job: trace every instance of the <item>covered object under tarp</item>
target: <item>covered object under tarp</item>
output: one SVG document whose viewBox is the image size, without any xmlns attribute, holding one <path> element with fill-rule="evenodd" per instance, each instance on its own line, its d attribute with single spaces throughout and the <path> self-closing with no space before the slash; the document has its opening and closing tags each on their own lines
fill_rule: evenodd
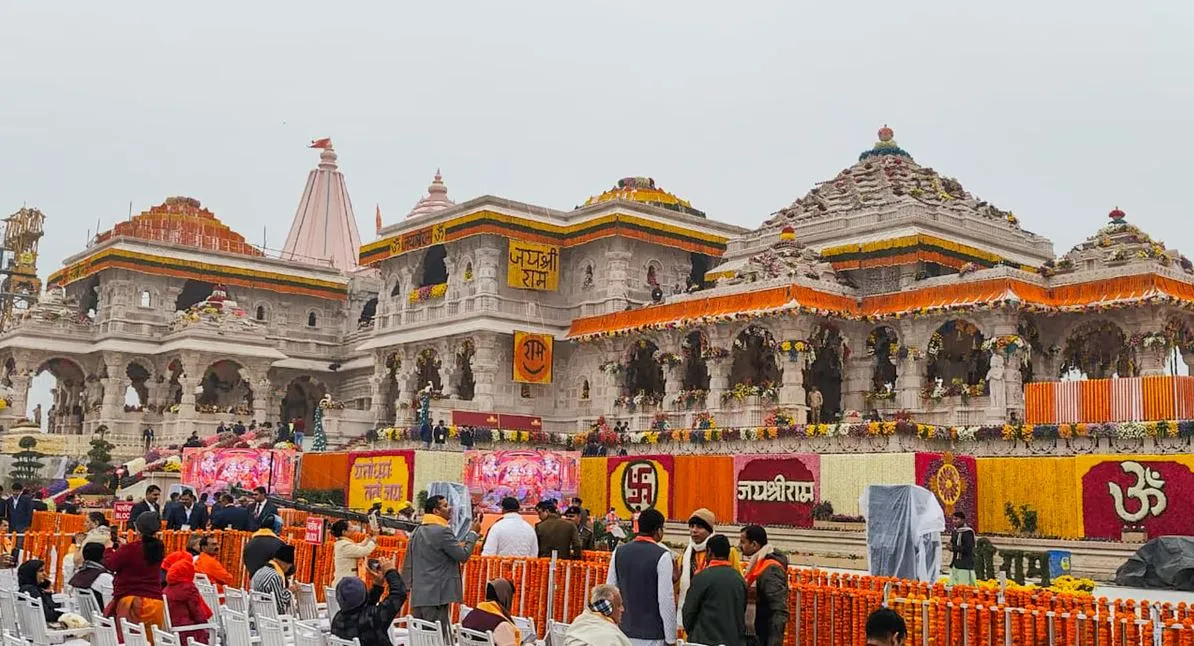
<svg viewBox="0 0 1194 646">
<path fill-rule="evenodd" d="M 868 485 L 860 499 L 860 507 L 866 520 L 868 564 L 871 575 L 911 579 L 933 583 L 941 572 L 941 535 L 945 528 L 944 512 L 932 491 L 914 485 Z"/>
<path fill-rule="evenodd" d="M 1194 591 L 1194 538 L 1182 536 L 1165 536 L 1151 540 L 1140 547 L 1135 554 L 1116 571 L 1115 584 L 1121 586 L 1154 589 L 1171 589 L 1185 591 Z"/>
</svg>

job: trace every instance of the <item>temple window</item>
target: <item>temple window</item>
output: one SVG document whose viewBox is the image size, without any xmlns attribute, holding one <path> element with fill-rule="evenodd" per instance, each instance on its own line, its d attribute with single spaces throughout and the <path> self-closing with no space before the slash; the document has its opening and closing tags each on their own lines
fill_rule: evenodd
<svg viewBox="0 0 1194 646">
<path fill-rule="evenodd" d="M 584 379 L 581 385 L 580 400 L 586 401 L 590 399 L 590 385 L 588 380 Z"/>
<path fill-rule="evenodd" d="M 582 287 L 588 288 L 594 285 L 594 269 L 592 263 L 586 264 L 584 269 Z"/>
<path fill-rule="evenodd" d="M 649 264 L 647 268 L 646 279 L 647 284 L 653 287 L 657 287 L 659 284 L 656 267 L 654 264 Z"/>
<path fill-rule="evenodd" d="M 147 290 L 141 290 L 139 297 L 139 306 L 143 308 L 149 308 L 152 306 L 152 302 L 151 293 Z"/>
<path fill-rule="evenodd" d="M 214 287 L 212 283 L 194 280 L 187 280 L 184 284 L 183 289 L 176 300 L 175 307 L 175 311 L 185 311 L 197 304 L 204 301 L 212 294 Z"/>
<path fill-rule="evenodd" d="M 636 404 L 657 404 L 661 402 L 665 389 L 665 381 L 662 367 L 657 359 L 659 350 L 656 344 L 646 339 L 639 339 L 633 343 L 628 354 L 626 365 L 626 394 L 632 401 L 637 399 Z"/>
<path fill-rule="evenodd" d="M 358 329 L 368 327 L 373 323 L 375 317 L 378 304 L 378 299 L 375 297 L 368 300 L 364 305 L 358 320 Z"/>
<path fill-rule="evenodd" d="M 255 319 L 258 321 L 266 321 L 266 308 L 262 305 L 257 305 L 255 313 Z"/>
<path fill-rule="evenodd" d="M 448 273 L 445 261 L 446 259 L 446 247 L 441 244 L 430 247 L 425 253 L 423 263 L 422 280 L 420 284 L 423 287 L 447 283 L 448 279 Z"/>
<path fill-rule="evenodd" d="M 870 389 L 870 399 L 893 399 L 897 377 L 896 361 L 900 350 L 897 336 L 894 330 L 885 326 L 881 326 L 872 330 L 867 338 L 866 347 L 867 354 L 874 359 Z"/>
<path fill-rule="evenodd" d="M 313 328 L 317 327 L 318 321 L 317 313 L 313 311 L 308 313 L 307 322 L 307 327 Z"/>
<path fill-rule="evenodd" d="M 693 331 L 688 334 L 681 343 L 681 354 L 684 361 L 683 390 L 691 396 L 696 396 L 708 391 L 710 383 L 710 377 L 706 360 L 703 354 L 708 345 L 705 335 L 700 331 Z"/>
<path fill-rule="evenodd" d="M 441 362 L 436 351 L 430 347 L 420 351 L 416 361 L 417 381 L 417 390 L 422 391 L 429 383 L 432 387 L 434 393 L 442 393 L 442 385 L 440 373 Z"/>
<path fill-rule="evenodd" d="M 774 398 L 781 377 L 776 359 L 777 345 L 770 331 L 760 326 L 750 325 L 740 332 L 733 341 L 730 385 L 732 390 L 742 396 L 764 396 Z"/>
<path fill-rule="evenodd" d="M 473 358 L 475 354 L 475 345 L 471 339 L 466 339 L 457 351 L 456 360 L 458 384 L 456 390 L 458 399 L 470 401 L 474 398 L 476 384 L 472 366 Z"/>
<path fill-rule="evenodd" d="M 390 297 L 400 297 L 402 293 L 401 290 L 401 281 L 395 279 L 393 286 L 390 292 Z"/>
<path fill-rule="evenodd" d="M 804 378 L 806 390 L 816 387 L 823 397 L 820 418 L 823 422 L 834 420 L 842 410 L 842 387 L 844 359 L 848 357 L 848 349 L 837 328 L 827 324 L 820 324 L 808 341 L 813 349 L 813 361 L 806 368 Z"/>
<path fill-rule="evenodd" d="M 971 396 L 983 394 L 982 390 L 975 392 L 975 388 L 986 389 L 985 379 L 989 371 L 990 357 L 989 352 L 983 349 L 984 336 L 974 324 L 964 320 L 948 320 L 931 336 L 926 352 L 928 363 L 927 373 L 928 381 L 926 389 L 931 398 L 967 394 Z M 966 393 L 961 392 L 964 388 L 968 389 Z"/>
<path fill-rule="evenodd" d="M 1108 320 L 1096 320 L 1082 323 L 1068 337 L 1064 346 L 1060 371 L 1060 377 L 1100 379 L 1116 377 L 1132 377 L 1137 375 L 1135 354 L 1128 344 L 1126 335 L 1121 328 Z"/>
<path fill-rule="evenodd" d="M 703 254 L 692 252 L 690 256 L 691 267 L 690 274 L 687 280 L 687 289 L 691 291 L 704 288 L 706 286 L 705 279 L 705 275 L 711 268 L 711 263 L 709 257 Z"/>
</svg>

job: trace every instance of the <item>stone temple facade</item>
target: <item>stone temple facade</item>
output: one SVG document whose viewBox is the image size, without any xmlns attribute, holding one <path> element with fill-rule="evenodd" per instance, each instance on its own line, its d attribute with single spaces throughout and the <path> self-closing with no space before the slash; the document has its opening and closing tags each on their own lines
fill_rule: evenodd
<svg viewBox="0 0 1194 646">
<path fill-rule="evenodd" d="M 163 442 L 211 432 L 219 423 L 311 419 L 319 400 L 331 396 L 326 426 L 333 446 L 374 427 L 413 424 L 420 391 L 430 388 L 432 417 L 480 426 L 508 419 L 554 432 L 587 430 L 600 417 L 640 430 L 666 419 L 672 428 L 692 426 L 713 417 L 719 426 L 760 426 L 784 415 L 797 422 L 908 415 L 930 424 L 982 424 L 1023 416 L 1025 381 L 1166 374 L 1175 359 L 1194 363 L 1194 264 L 1139 229 L 1119 209 L 1081 245 L 1057 258 L 1049 241 L 1022 228 L 1016 216 L 968 193 L 958 181 L 918 164 L 885 127 L 855 163 L 749 230 L 716 221 L 646 177 L 628 177 L 569 211 L 488 196 L 453 203 L 438 171 L 427 193 L 401 222 L 378 227 L 378 240 L 360 246 L 354 213 L 330 140 L 316 141 L 321 163 L 310 173 L 284 252 L 272 255 L 250 244 L 192 198 L 171 198 L 102 234 L 49 277 L 46 294 L 0 334 L 6 427 L 26 416 L 29 381 L 47 370 L 57 381 L 47 427 L 81 455 L 91 434 L 103 428 L 121 455 L 136 454 L 141 429 L 151 425 Z"/>
</svg>

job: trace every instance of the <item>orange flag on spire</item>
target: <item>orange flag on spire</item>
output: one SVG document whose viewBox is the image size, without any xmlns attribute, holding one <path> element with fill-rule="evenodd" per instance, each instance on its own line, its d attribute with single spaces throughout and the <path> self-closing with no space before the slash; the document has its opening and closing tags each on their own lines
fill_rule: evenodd
<svg viewBox="0 0 1194 646">
<path fill-rule="evenodd" d="M 309 146 L 310 148 L 329 149 L 332 145 L 331 138 L 322 138 L 320 139 L 312 140 Z"/>
<path fill-rule="evenodd" d="M 376 232 L 379 236 L 382 228 L 382 218 L 379 205 L 377 203 L 375 213 L 375 222 Z"/>
</svg>

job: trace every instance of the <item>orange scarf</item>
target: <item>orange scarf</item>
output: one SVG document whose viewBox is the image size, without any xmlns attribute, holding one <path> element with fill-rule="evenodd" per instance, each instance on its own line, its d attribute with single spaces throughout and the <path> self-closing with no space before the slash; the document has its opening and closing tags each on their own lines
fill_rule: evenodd
<svg viewBox="0 0 1194 646">
<path fill-rule="evenodd" d="M 763 557 L 746 573 L 745 580 L 748 588 L 753 586 L 755 582 L 768 567 L 775 566 L 782 567 L 780 563 L 774 560 Z"/>
</svg>

